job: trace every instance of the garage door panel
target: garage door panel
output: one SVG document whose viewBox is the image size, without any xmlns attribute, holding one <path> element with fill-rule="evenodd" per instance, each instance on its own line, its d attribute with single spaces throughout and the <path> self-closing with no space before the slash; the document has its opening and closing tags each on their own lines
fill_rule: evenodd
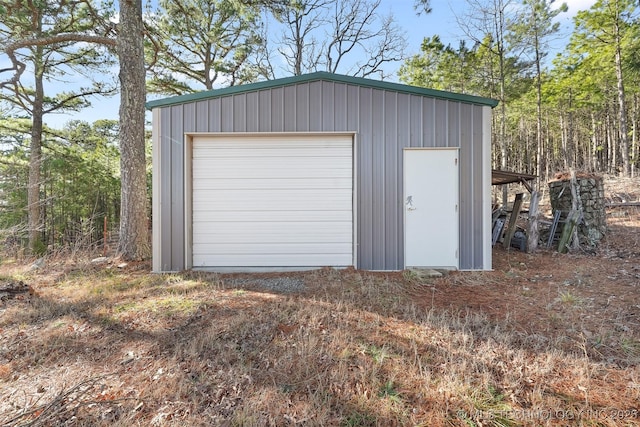
<svg viewBox="0 0 640 427">
<path fill-rule="evenodd" d="M 295 253 L 284 256 L 281 254 L 268 254 L 246 255 L 234 254 L 220 255 L 204 257 L 198 256 L 194 253 L 193 264 L 194 267 L 283 267 L 310 266 L 348 266 L 351 264 L 344 264 L 344 260 L 347 254 L 305 254 Z"/>
<path fill-rule="evenodd" d="M 350 148 L 350 146 L 328 147 L 302 147 L 298 148 L 289 146 L 278 148 L 269 145 L 268 147 L 258 146 L 251 148 L 239 148 L 235 147 L 227 148 L 222 148 L 218 146 L 209 148 L 203 147 L 198 147 L 199 159 L 205 161 L 211 159 L 219 159 L 223 158 L 226 160 L 234 161 L 234 159 L 242 159 L 248 157 L 283 159 L 302 158 L 310 156 L 317 158 L 325 158 L 332 157 L 337 158 L 342 157 L 342 150 Z"/>
<path fill-rule="evenodd" d="M 257 236 L 265 234 L 282 235 L 287 234 L 305 236 L 310 240 L 320 235 L 325 235 L 335 233 L 342 236 L 347 236 L 351 230 L 352 225 L 350 221 L 336 221 L 332 222 L 320 221 L 297 221 L 280 221 L 268 222 L 264 221 L 246 222 L 225 222 L 224 227 L 220 226 L 215 226 L 220 223 L 209 222 L 211 223 L 203 222 L 205 226 L 201 228 L 199 233 L 194 236 L 194 240 L 201 235 L 229 236 L 231 237 L 240 235 L 240 233 L 250 236 Z"/>
<path fill-rule="evenodd" d="M 285 222 L 289 224 L 297 222 L 341 222 L 348 223 L 351 227 L 352 215 L 351 210 L 347 210 L 339 211 L 335 210 L 327 211 L 307 211 L 302 219 L 300 213 L 296 211 L 284 211 L 280 210 L 264 211 L 236 211 L 214 210 L 200 210 L 198 211 L 193 211 L 193 221 L 198 223 L 203 222 L 233 222 L 242 223 L 259 222 L 263 223 L 274 222 Z M 238 224 L 237 227 L 243 227 L 247 224 Z"/>
<path fill-rule="evenodd" d="M 278 168 L 265 168 L 259 169 L 255 166 L 250 168 L 245 165 L 238 167 L 229 167 L 225 165 L 205 164 L 200 165 L 194 164 L 194 169 L 200 168 L 199 179 L 214 179 L 229 180 L 230 177 L 238 177 L 234 179 L 280 179 L 289 180 L 326 179 L 327 177 L 348 179 L 352 179 L 352 171 L 351 167 L 341 168 L 332 168 L 328 167 L 322 168 L 306 168 L 294 165 L 288 167 L 282 166 Z"/>
<path fill-rule="evenodd" d="M 339 150 L 332 155 L 316 156 L 305 155 L 310 153 L 300 153 L 294 156 L 276 155 L 272 153 L 268 156 L 260 153 L 267 150 L 258 150 L 258 152 L 254 151 L 247 151 L 244 155 L 228 156 L 224 156 L 225 151 L 211 151 L 209 156 L 203 156 L 204 153 L 198 152 L 198 160 L 201 164 L 206 165 L 210 163 L 215 164 L 224 158 L 224 166 L 249 167 L 254 164 L 264 168 L 278 168 L 284 166 L 293 166 L 298 165 L 305 167 L 337 169 L 349 167 L 349 158 L 345 158 Z M 321 158 L 322 162 L 317 161 Z"/>
<path fill-rule="evenodd" d="M 350 244 L 348 243 L 324 243 L 302 244 L 298 243 L 284 244 L 275 244 L 271 243 L 255 244 L 251 245 L 251 251 L 247 251 L 246 245 L 240 243 L 218 244 L 193 244 L 198 253 L 213 255 L 231 255 L 236 254 L 250 256 L 259 256 L 265 254 L 269 254 L 273 255 L 277 254 L 286 255 L 305 254 L 309 255 L 332 254 L 340 253 L 345 254 L 350 254 L 351 250 Z"/>
<path fill-rule="evenodd" d="M 223 187 L 228 190 L 268 190 L 273 188 L 288 189 L 303 189 L 307 190 L 324 189 L 351 189 L 351 177 L 339 178 L 327 178 L 324 176 L 314 179 L 296 180 L 277 178 L 270 179 L 260 178 L 247 178 L 237 179 L 230 181 L 228 179 L 218 178 L 203 180 L 193 184 L 193 190 L 219 189 Z"/>
<path fill-rule="evenodd" d="M 315 156 L 330 155 L 333 151 L 341 149 L 351 149 L 352 143 L 349 137 L 342 137 L 330 136 L 326 137 L 310 136 L 286 136 L 282 137 L 262 136 L 248 136 L 223 138 L 216 136 L 198 136 L 198 141 L 201 145 L 197 148 L 205 152 L 218 151 L 223 151 L 231 153 L 236 152 L 263 150 L 270 153 L 280 155 L 290 153 L 299 153 L 303 151 L 311 152 Z"/>
<path fill-rule="evenodd" d="M 313 192 L 301 190 L 274 190 L 261 192 L 249 191 L 207 190 L 207 200 L 193 200 L 193 211 L 227 210 L 238 211 L 253 210 L 257 211 L 288 210 L 303 212 L 321 210 L 350 210 L 352 203 L 352 196 L 332 190 L 318 190 Z"/>
<path fill-rule="evenodd" d="M 252 244 L 277 243 L 300 243 L 315 242 L 320 243 L 343 242 L 351 242 L 346 237 L 351 230 L 351 224 L 347 222 L 325 223 L 319 223 L 311 227 L 306 223 L 238 223 L 228 222 L 226 228 L 217 228 L 212 231 L 201 232 L 193 236 L 193 244 L 213 242 L 219 244 L 239 242 Z M 238 233 L 239 229 L 243 229 L 243 233 Z"/>
<path fill-rule="evenodd" d="M 308 236 L 288 234 L 284 235 L 280 235 L 273 233 L 262 233 L 251 236 L 241 235 L 242 236 L 210 233 L 202 233 L 194 237 L 194 245 L 212 244 L 217 245 L 234 244 L 236 243 L 244 245 L 261 245 L 273 243 L 276 244 L 305 244 L 311 241 L 315 244 L 344 243 L 351 246 L 351 240 L 344 240 L 344 235 L 338 234 L 334 232 L 323 235 L 315 236 L 314 240 L 307 239 Z"/>
<path fill-rule="evenodd" d="M 347 266 L 353 264 L 353 175 L 352 140 L 351 136 L 316 136 L 299 137 L 197 137 L 193 139 L 192 183 L 193 266 Z"/>
<path fill-rule="evenodd" d="M 292 199 L 288 200 L 280 200 L 276 203 L 273 199 L 269 200 L 274 205 L 266 206 L 259 211 L 262 212 L 268 212 L 273 211 L 278 212 L 284 209 L 304 215 L 308 211 L 305 209 L 311 209 L 322 212 L 333 212 L 338 209 L 344 211 L 349 211 L 349 200 L 342 199 L 339 207 L 336 200 L 328 201 L 322 201 L 314 200 L 304 201 Z M 256 200 L 228 200 L 223 204 L 213 199 L 211 200 L 198 202 L 197 206 L 194 201 L 194 213 L 203 212 L 220 211 L 233 212 L 256 211 Z M 332 202 L 334 207 L 328 205 L 328 202 Z"/>
</svg>

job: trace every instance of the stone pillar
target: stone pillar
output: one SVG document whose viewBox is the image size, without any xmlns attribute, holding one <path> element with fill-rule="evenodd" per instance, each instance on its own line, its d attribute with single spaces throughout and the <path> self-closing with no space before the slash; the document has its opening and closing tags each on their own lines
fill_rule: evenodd
<svg viewBox="0 0 640 427">
<path fill-rule="evenodd" d="M 602 177 L 586 174 L 577 174 L 576 179 L 578 186 L 578 195 L 582 208 L 583 214 L 583 218 L 578 227 L 578 235 L 580 239 L 580 245 L 588 247 L 595 247 L 598 243 L 605 235 L 607 231 L 605 206 L 604 183 Z M 551 204 L 553 211 L 560 210 L 564 212 L 563 219 L 572 207 L 572 201 L 571 182 L 566 173 L 555 180 L 549 182 L 550 198 Z"/>
</svg>

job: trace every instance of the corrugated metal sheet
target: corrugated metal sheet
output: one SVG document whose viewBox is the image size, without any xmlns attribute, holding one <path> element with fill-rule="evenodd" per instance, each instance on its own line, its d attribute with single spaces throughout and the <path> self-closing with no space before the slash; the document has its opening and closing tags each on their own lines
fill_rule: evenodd
<svg viewBox="0 0 640 427">
<path fill-rule="evenodd" d="M 482 269 L 485 254 L 482 218 L 483 197 L 487 196 L 483 188 L 482 171 L 490 165 L 482 165 L 483 123 L 482 111 L 486 106 L 334 81 L 312 81 L 248 92 L 236 92 L 228 96 L 199 99 L 183 105 L 158 106 L 161 110 L 161 125 L 154 127 L 161 153 L 160 170 L 161 200 L 155 205 L 161 212 L 162 271 L 181 270 L 185 268 L 184 167 L 184 133 L 200 132 L 355 132 L 357 142 L 356 175 L 357 201 L 357 268 L 377 270 L 395 270 L 404 268 L 403 246 L 402 151 L 404 147 L 460 147 L 460 269 Z"/>
</svg>

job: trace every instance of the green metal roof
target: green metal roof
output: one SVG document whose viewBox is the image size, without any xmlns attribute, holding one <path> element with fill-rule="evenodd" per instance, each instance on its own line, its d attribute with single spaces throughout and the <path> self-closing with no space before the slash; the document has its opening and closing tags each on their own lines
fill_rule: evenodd
<svg viewBox="0 0 640 427">
<path fill-rule="evenodd" d="M 401 84 L 343 75 L 326 72 L 316 72 L 308 74 L 230 87 L 153 100 L 146 103 L 147 109 L 169 106 L 220 97 L 303 83 L 318 81 L 326 81 L 349 84 L 358 86 L 404 93 L 430 97 L 492 107 L 497 106 L 498 101 L 493 99 L 469 95 L 412 86 Z"/>
</svg>

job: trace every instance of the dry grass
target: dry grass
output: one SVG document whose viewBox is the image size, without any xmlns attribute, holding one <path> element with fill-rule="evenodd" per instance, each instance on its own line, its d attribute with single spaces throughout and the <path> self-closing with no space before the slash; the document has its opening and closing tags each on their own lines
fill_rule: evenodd
<svg viewBox="0 0 640 427">
<path fill-rule="evenodd" d="M 0 421 L 5 425 L 222 425 L 245 426 L 315 425 L 340 426 L 415 425 L 566 425 L 568 416 L 586 425 L 620 425 L 619 414 L 629 426 L 638 421 L 640 345 L 633 339 L 627 339 L 628 357 L 625 366 L 591 358 L 587 339 L 567 347 L 561 338 L 520 332 L 509 321 L 509 314 L 499 321 L 477 311 L 444 309 L 422 295 L 438 283 L 419 283 L 411 275 L 325 270 L 290 275 L 304 282 L 304 291 L 284 294 L 258 288 L 259 280 L 270 276 L 252 275 L 253 287 L 240 289 L 226 284 L 238 282 L 237 277 L 211 274 L 151 275 L 144 272 L 84 268 L 64 273 L 37 289 L 37 296 L 7 302 L 0 313 Z M 552 303 L 563 306 L 580 306 L 580 301 L 559 292 Z M 488 273 L 464 275 L 476 288 Z M 34 281 L 37 276 L 27 273 L 24 279 Z"/>
<path fill-rule="evenodd" d="M 535 255 L 494 250 L 495 271 L 454 273 L 440 279 L 421 279 L 410 272 L 386 274 L 332 269 L 286 274 L 222 275 L 198 273 L 151 275 L 143 263 L 122 269 L 75 260 L 50 261 L 44 270 L 29 271 L 28 265 L 10 264 L 0 265 L 0 280 L 20 279 L 30 284 L 36 293 L 0 303 L 0 426 L 185 426 L 287 426 L 549 426 L 640 426 L 640 251 L 640 209 L 610 212 L 611 233 L 596 255 L 576 253 L 565 255 L 542 251 Z"/>
</svg>

